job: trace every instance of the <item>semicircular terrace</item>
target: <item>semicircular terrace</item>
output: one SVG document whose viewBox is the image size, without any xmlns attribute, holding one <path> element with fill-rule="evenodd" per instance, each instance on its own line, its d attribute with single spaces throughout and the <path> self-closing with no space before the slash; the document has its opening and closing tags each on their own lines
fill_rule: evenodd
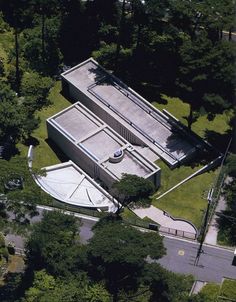
<svg viewBox="0 0 236 302">
<path fill-rule="evenodd" d="M 94 208 L 111 212 L 114 212 L 116 209 L 116 202 L 112 196 L 107 192 L 81 169 L 71 161 L 43 168 L 45 175 L 33 175 L 36 182 L 41 188 L 43 190 L 55 199 L 65 203 L 81 207 L 85 207 Z M 30 148 L 28 154 L 28 160 L 29 168 L 32 169 L 32 155 L 34 149 Z"/>
</svg>

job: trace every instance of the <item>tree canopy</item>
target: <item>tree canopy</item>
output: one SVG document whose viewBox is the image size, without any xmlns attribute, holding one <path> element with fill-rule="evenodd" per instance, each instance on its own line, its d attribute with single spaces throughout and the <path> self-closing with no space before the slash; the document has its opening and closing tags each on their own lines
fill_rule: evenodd
<svg viewBox="0 0 236 302">
<path fill-rule="evenodd" d="M 92 284 L 85 274 L 81 274 L 74 279 L 70 279 L 65 281 L 57 279 L 51 275 L 47 274 L 45 270 L 44 270 L 34 272 L 34 280 L 32 286 L 26 291 L 25 296 L 22 300 L 22 302 L 55 302 L 53 301 L 62 302 L 66 301 L 75 302 L 79 301 L 84 302 L 110 302 L 110 295 L 102 285 L 103 284 Z"/>
<path fill-rule="evenodd" d="M 112 193 L 116 196 L 120 203 L 122 207 L 126 206 L 130 203 L 139 201 L 148 202 L 151 194 L 153 194 L 155 189 L 154 184 L 149 180 L 143 178 L 136 175 L 126 174 L 124 174 L 120 180 L 115 182 L 113 185 L 112 189 Z M 118 212 L 122 209 L 118 208 Z"/>
<path fill-rule="evenodd" d="M 88 246 L 88 260 L 92 269 L 90 272 L 91 278 L 95 278 L 95 280 L 100 280 L 105 279 L 108 289 L 112 293 L 114 301 L 116 301 L 119 291 L 123 290 L 131 291 L 137 289 L 137 287 L 146 264 L 146 260 L 148 256 L 154 259 L 158 259 L 164 255 L 165 251 L 160 236 L 155 233 L 143 233 L 130 226 L 125 225 L 119 222 L 112 222 L 100 226 L 94 229 L 95 233 Z"/>
<path fill-rule="evenodd" d="M 66 215 L 57 211 L 46 212 L 41 222 L 41 223 L 35 225 L 32 233 L 27 243 L 27 251 L 29 264 L 33 269 L 35 268 L 39 269 L 46 268 L 48 272 L 54 275 L 60 274 L 61 276 L 69 274 L 75 265 L 76 257 L 79 243 L 77 237 L 78 227 L 76 219 L 72 216 Z"/>
</svg>

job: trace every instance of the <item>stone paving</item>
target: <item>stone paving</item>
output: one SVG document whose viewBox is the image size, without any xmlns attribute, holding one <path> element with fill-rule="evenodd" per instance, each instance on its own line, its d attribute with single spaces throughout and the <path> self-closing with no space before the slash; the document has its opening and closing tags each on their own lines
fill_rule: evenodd
<svg viewBox="0 0 236 302">
<path fill-rule="evenodd" d="M 178 230 L 191 233 L 196 234 L 196 230 L 192 224 L 186 221 L 175 219 L 174 219 L 167 213 L 153 206 L 151 206 L 147 208 L 142 208 L 133 210 L 134 213 L 141 218 L 148 217 L 161 226 Z"/>
</svg>

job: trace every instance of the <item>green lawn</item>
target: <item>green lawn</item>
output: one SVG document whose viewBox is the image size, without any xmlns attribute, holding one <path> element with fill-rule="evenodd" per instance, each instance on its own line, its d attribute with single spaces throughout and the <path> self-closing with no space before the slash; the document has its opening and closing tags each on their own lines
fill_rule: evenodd
<svg viewBox="0 0 236 302">
<path fill-rule="evenodd" d="M 173 97 L 169 97 L 165 95 L 162 95 L 162 99 L 166 102 L 164 103 L 153 102 L 152 105 L 153 105 L 160 110 L 166 109 L 168 111 L 172 114 L 184 124 L 187 125 L 187 122 L 185 118 L 184 117 L 188 116 L 189 110 L 189 105 L 185 103 L 184 103 L 178 98 Z"/>
<path fill-rule="evenodd" d="M 194 165 L 183 165 L 174 169 L 170 169 L 168 165 L 161 160 L 159 160 L 155 162 L 161 169 L 161 186 L 157 192 L 156 191 L 155 197 L 157 197 L 171 188 L 175 185 L 195 172 L 204 166 L 204 164 L 200 162 L 194 162 Z"/>
<path fill-rule="evenodd" d="M 217 301 L 217 299 L 220 289 L 220 285 L 212 283 L 209 283 L 205 285 L 201 291 L 205 296 L 211 298 L 215 300 L 213 301 Z"/>
<path fill-rule="evenodd" d="M 65 99 L 60 93 L 61 87 L 60 81 L 57 81 L 54 86 L 51 90 L 49 98 L 51 99 L 52 105 L 38 113 L 41 120 L 40 127 L 33 132 L 32 136 L 38 143 L 34 153 L 34 161 L 33 163 L 35 168 L 40 168 L 48 165 L 55 164 L 60 162 L 56 154 L 48 145 L 46 140 L 47 136 L 46 123 L 46 119 L 56 113 L 69 106 L 70 102 Z M 0 58 L 2 58 L 4 63 L 5 69 L 8 70 L 8 55 L 10 50 L 14 45 L 14 37 L 12 31 L 0 33 Z M 28 146 L 20 143 L 16 146 L 19 150 L 22 157 L 26 157 L 28 150 Z"/>
<path fill-rule="evenodd" d="M 156 163 L 162 168 L 162 183 L 161 187 L 156 193 L 153 198 L 153 205 L 167 211 L 173 216 L 188 219 L 198 227 L 200 226 L 203 213 L 203 211 L 206 207 L 206 193 L 214 181 L 217 173 L 212 171 L 196 177 L 159 200 L 155 198 L 173 186 L 199 169 L 205 164 L 198 160 L 190 164 L 171 170 L 163 161 L 160 160 Z M 41 120 L 40 127 L 33 133 L 33 137 L 38 141 L 39 145 L 35 148 L 34 167 L 39 168 L 50 165 L 55 164 L 60 162 L 60 158 L 47 143 L 46 119 L 56 113 L 70 105 L 70 102 L 60 95 L 60 82 L 57 82 L 51 91 L 50 98 L 53 104 L 49 107 L 39 113 Z M 164 108 L 173 114 L 182 121 L 185 122 L 185 118 L 180 118 L 188 113 L 188 105 L 180 101 L 179 99 L 167 98 L 167 103 L 166 105 L 154 103 L 154 105 L 160 109 Z M 226 121 L 223 123 L 222 117 L 215 120 L 221 125 L 221 131 L 227 130 L 227 126 Z M 19 145 L 22 155 L 26 155 L 27 147 L 22 145 Z M 195 123 L 200 130 L 201 128 L 202 120 Z"/>
<path fill-rule="evenodd" d="M 197 227 L 201 224 L 202 211 L 206 206 L 206 200 L 203 198 L 213 182 L 217 172 L 211 172 L 198 176 L 157 201 L 156 197 L 205 165 L 199 161 L 189 165 L 184 165 L 171 171 L 164 162 L 160 160 L 156 163 L 162 168 L 162 183 L 161 187 L 156 193 L 153 198 L 153 204 L 158 207 L 167 211 L 173 216 L 185 218 L 191 220 Z M 37 146 L 35 147 L 33 164 L 35 168 L 40 168 L 46 166 L 55 164 L 60 162 L 62 154 L 60 154 L 58 148 L 54 149 L 50 147 L 47 140 L 46 119 L 56 113 L 69 106 L 70 102 L 60 95 L 61 86 L 59 80 L 51 90 L 50 97 L 52 105 L 38 113 L 41 120 L 40 126 L 32 135 L 33 139 Z M 211 134 L 225 134 L 228 129 L 228 123 L 230 116 L 230 112 L 219 115 L 212 121 L 208 121 L 206 115 L 201 115 L 197 121 L 193 125 L 191 129 L 204 138 L 207 131 L 212 131 Z M 154 102 L 153 105 L 161 110 L 165 108 L 182 122 L 186 125 L 186 117 L 189 111 L 189 106 L 177 98 L 173 98 L 163 95 L 162 97 L 166 104 Z M 0 55 L 3 59 L 6 67 L 8 66 L 7 55 L 14 44 L 12 31 L 0 34 Z M 28 146 L 21 144 L 17 144 L 21 156 L 27 156 Z"/>
<path fill-rule="evenodd" d="M 236 301 L 236 280 L 226 279 L 225 279 L 222 285 L 220 293 L 220 296 Z"/>
<path fill-rule="evenodd" d="M 193 123 L 192 128 L 193 131 L 203 138 L 205 138 L 205 133 L 208 129 L 208 131 L 214 131 L 220 134 L 224 134 L 229 128 L 228 123 L 232 115 L 232 111 L 225 111 L 224 113 L 216 115 L 216 117 L 211 121 L 208 120 L 206 114 L 201 114 L 197 121 Z M 166 104 L 156 102 L 152 103 L 154 106 L 160 110 L 166 109 L 168 111 L 172 114 L 184 124 L 187 125 L 187 121 L 185 117 L 187 117 L 189 113 L 189 105 L 181 101 L 179 98 L 169 97 L 163 94 L 161 98 L 165 100 Z"/>
<path fill-rule="evenodd" d="M 207 193 L 214 181 L 217 172 L 207 172 L 192 179 L 185 183 L 179 187 L 158 200 L 156 200 L 156 196 L 154 196 L 153 201 L 153 205 L 163 210 L 165 210 L 175 217 L 182 218 L 189 220 L 198 228 L 200 227 L 202 218 L 203 212 L 207 205 L 206 197 Z M 164 180 L 165 176 L 163 175 L 162 179 Z"/>
<path fill-rule="evenodd" d="M 210 298 L 214 301 L 222 302 L 225 301 L 225 302 L 236 301 L 236 280 L 229 279 L 225 279 L 222 284 L 221 286 L 217 284 L 209 283 L 202 288 L 201 293 L 205 295 L 205 296 Z"/>
<path fill-rule="evenodd" d="M 58 80 L 54 86 L 51 90 L 49 97 L 52 103 L 49 107 L 39 112 L 38 116 L 40 117 L 41 121 L 39 128 L 35 130 L 32 136 L 38 143 L 34 150 L 34 157 L 33 166 L 36 168 L 41 168 L 46 166 L 55 164 L 60 163 L 60 159 L 58 158 L 62 155 L 58 151 L 55 153 L 49 145 L 48 146 L 47 138 L 46 119 L 62 110 L 72 104 L 67 100 L 60 94 L 61 86 L 60 82 Z M 22 155 L 25 156 L 27 153 L 28 149 L 25 145 L 19 144 L 18 147 L 20 150 Z"/>
<path fill-rule="evenodd" d="M 196 227 L 200 227 L 204 209 L 205 209 L 207 204 L 206 197 L 207 193 L 217 176 L 217 170 L 208 172 L 195 177 L 157 201 L 156 198 L 181 181 L 198 170 L 206 164 L 206 161 L 202 161 L 197 159 L 191 163 L 182 165 L 181 167 L 171 170 L 163 161 L 159 160 L 155 163 L 162 169 L 161 186 L 157 192 L 153 195 L 153 205 L 163 210 L 165 210 L 175 217 L 184 218 L 190 220 Z M 225 112 L 225 113 L 217 116 L 214 120 L 210 122 L 205 115 L 202 115 L 193 125 L 192 129 L 200 136 L 204 137 L 206 131 L 216 131 L 221 134 L 224 134 L 229 128 L 228 123 L 231 112 Z M 175 116 L 186 125 L 186 119 L 184 118 L 188 113 L 190 107 L 179 99 L 162 96 L 166 100 L 166 104 L 153 103 L 154 106 L 161 110 L 165 109 Z M 208 155 L 208 162 L 214 158 Z"/>
</svg>

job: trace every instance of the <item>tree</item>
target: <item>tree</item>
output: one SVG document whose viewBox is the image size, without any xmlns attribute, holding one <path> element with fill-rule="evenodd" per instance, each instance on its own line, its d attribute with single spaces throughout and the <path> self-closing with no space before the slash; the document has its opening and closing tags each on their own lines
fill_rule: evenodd
<svg viewBox="0 0 236 302">
<path fill-rule="evenodd" d="M 88 36 L 90 36 L 87 32 L 88 29 L 90 32 L 90 26 L 86 27 L 85 9 L 81 2 L 77 0 L 70 1 L 62 1 L 64 6 L 63 9 L 64 13 L 63 13 L 61 22 L 59 30 L 59 46 L 64 58 L 64 61 L 66 64 L 73 65 L 80 61 L 89 56 L 88 46 L 88 42 L 93 43 L 94 41 L 88 41 Z"/>
<path fill-rule="evenodd" d="M 121 15 L 119 25 L 119 32 L 117 42 L 115 56 L 115 64 L 114 62 L 115 67 L 115 71 L 117 71 L 118 67 L 118 63 L 120 54 L 121 46 L 122 35 L 124 30 L 125 13 L 125 8 L 126 0 L 123 0 L 122 3 Z"/>
<path fill-rule="evenodd" d="M 236 154 L 232 154 L 227 157 L 226 162 L 225 169 L 225 173 L 230 176 L 230 180 L 229 183 L 225 184 L 224 187 L 224 198 L 226 199 L 227 203 L 227 209 L 222 212 L 217 215 L 219 215 L 218 222 L 220 230 L 218 240 L 220 240 L 226 242 L 231 245 L 235 245 L 236 241 L 236 228 L 234 227 L 236 224 Z"/>
<path fill-rule="evenodd" d="M 56 15 L 57 11 L 60 7 L 58 2 L 60 2 L 58 0 L 54 0 L 50 1 L 46 0 L 30 0 L 29 3 L 29 13 L 33 14 L 32 13 L 32 12 L 38 16 L 40 16 L 41 35 L 41 50 L 42 60 L 44 61 L 46 57 L 46 23 L 47 19 L 51 17 L 52 15 Z"/>
<path fill-rule="evenodd" d="M 143 201 L 149 201 L 149 199 L 150 195 L 154 193 L 155 187 L 154 189 L 154 184 L 150 181 L 136 175 L 124 174 L 121 179 L 121 180 L 115 182 L 112 187 L 113 193 L 115 196 L 119 201 L 121 205 L 122 206 L 118 208 L 117 214 L 118 213 L 120 212 L 122 208 L 126 206 L 132 202 Z"/>
<path fill-rule="evenodd" d="M 6 203 L 6 207 L 7 211 L 13 213 L 15 217 L 14 220 L 19 223 L 23 224 L 27 224 L 30 222 L 29 218 L 31 218 L 37 215 L 38 215 L 37 208 L 36 209 L 37 204 L 36 202 L 38 198 L 34 196 L 31 192 L 22 192 L 14 191 L 7 194 Z"/>
<path fill-rule="evenodd" d="M 22 296 L 22 292 L 24 292 L 24 288 L 23 290 L 22 285 L 23 274 L 21 273 L 12 273 L 8 272 L 4 277 L 4 283 L 0 288 L 0 298 L 1 302 L 12 302 L 19 301 L 20 297 Z"/>
<path fill-rule="evenodd" d="M 11 90 L 9 86 L 4 83 L 0 82 L 0 139 L 2 140 L 6 140 L 10 138 L 14 139 L 12 140 L 17 140 L 22 136 L 22 132 L 25 119 L 24 113 L 18 101 L 18 99 L 15 93 Z"/>
<path fill-rule="evenodd" d="M 108 289 L 113 297 L 113 301 L 117 301 L 118 297 L 119 291 L 123 290 L 128 291 L 132 291 L 137 289 L 140 277 L 142 274 L 146 263 L 146 259 L 148 256 L 154 259 L 158 259 L 164 255 L 165 251 L 163 246 L 161 237 L 155 233 L 143 233 L 130 226 L 125 225 L 116 221 L 105 224 L 103 224 L 94 229 L 94 235 L 90 240 L 87 250 L 90 276 L 96 280 L 105 280 Z"/>
<path fill-rule="evenodd" d="M 19 32 L 22 25 L 22 17 L 25 6 L 25 1 L 23 0 L 11 0 L 9 1 L 3 1 L 2 8 L 5 15 L 10 24 L 13 26 L 14 30 L 14 56 L 15 73 L 14 78 L 13 87 L 19 95 L 20 91 L 20 85 L 21 77 L 19 61 L 20 54 L 19 43 Z"/>
<path fill-rule="evenodd" d="M 24 93 L 30 93 L 24 98 L 19 99 L 16 93 L 4 82 L 0 82 L 0 140 L 7 142 L 17 142 L 26 135 L 30 135 L 33 130 L 37 128 L 39 121 L 39 119 L 35 117 L 35 110 L 40 109 L 48 103 L 47 99 L 47 95 L 52 83 L 51 79 L 39 77 L 33 78 L 34 81 L 39 80 L 38 86 L 33 89 L 33 85 L 36 86 L 36 82 L 28 81 L 31 83 L 31 87 L 25 85 L 24 89 Z"/>
<path fill-rule="evenodd" d="M 225 172 L 230 176 L 236 178 L 236 154 L 230 154 L 226 159 Z"/>
<path fill-rule="evenodd" d="M 14 157 L 9 161 L 1 160 L 0 165 L 0 192 L 4 193 L 4 197 L 1 198 L 1 204 L 4 210 L 9 212 L 14 215 L 14 221 L 18 225 L 24 225 L 29 224 L 29 219 L 39 214 L 37 213 L 36 205 L 42 202 L 42 200 L 46 201 L 47 200 L 44 195 L 44 192 L 35 184 L 31 174 L 28 168 L 26 159 L 21 157 Z M 18 179 L 22 179 L 22 188 L 11 191 L 6 189 L 6 185 L 10 181 Z"/>
<path fill-rule="evenodd" d="M 145 272 L 143 276 L 143 281 L 146 286 L 149 286 L 151 293 L 150 302 L 188 302 L 189 293 L 191 289 L 193 281 L 192 276 L 187 276 L 173 273 L 166 270 L 156 263 L 148 263 L 145 268 Z"/>
<path fill-rule="evenodd" d="M 210 37 L 214 38 L 214 39 L 218 40 L 223 38 L 223 30 L 228 32 L 228 39 L 231 40 L 232 36 L 232 30 L 235 25 L 235 2 L 231 0 L 226 0 L 222 1 L 218 0 L 207 0 L 198 5 L 199 9 L 202 13 L 202 24 L 206 29 Z"/>
<path fill-rule="evenodd" d="M 24 96 L 24 105 L 28 113 L 35 113 L 35 111 L 38 111 L 51 104 L 48 98 L 48 95 L 53 83 L 52 79 L 48 77 L 44 77 L 39 74 L 35 72 L 27 72 L 23 75 L 22 82 L 22 93 Z"/>
<path fill-rule="evenodd" d="M 0 75 L 2 78 L 5 74 L 5 70 L 3 60 L 0 56 Z"/>
<path fill-rule="evenodd" d="M 24 301 L 31 302 L 42 301 L 43 296 L 46 295 L 46 296 L 50 294 L 55 287 L 56 282 L 53 276 L 47 274 L 45 270 L 40 270 L 42 271 L 35 272 L 33 284 L 33 286 L 26 291 Z"/>
<path fill-rule="evenodd" d="M 34 226 L 33 231 L 26 245 L 28 263 L 32 269 L 41 269 L 45 268 L 50 274 L 63 276 L 71 274 L 74 269 L 78 260 L 79 246 L 77 239 L 78 225 L 75 218 L 57 211 L 52 211 L 44 214 L 42 221 Z"/>
<path fill-rule="evenodd" d="M 0 233 L 0 262 L 2 259 L 2 257 L 6 259 L 8 262 L 8 257 L 9 257 L 7 248 L 5 244 L 5 239 L 2 233 Z"/>
<path fill-rule="evenodd" d="M 234 90 L 234 78 L 235 46 L 231 43 L 224 41 L 218 41 L 215 45 L 206 37 L 205 33 L 202 33 L 194 40 L 187 38 L 184 42 L 180 49 L 181 63 L 179 70 L 179 74 L 176 83 L 179 88 L 179 96 L 190 105 L 190 110 L 189 117 L 187 118 L 189 130 L 194 120 L 194 112 L 197 113 L 202 106 L 208 112 L 210 117 L 223 110 L 230 107 L 233 102 Z"/>
<path fill-rule="evenodd" d="M 21 302 L 62 302 L 66 301 L 75 302 L 79 301 L 82 302 L 109 302 L 110 298 L 109 294 L 101 284 L 92 284 L 85 274 L 81 274 L 72 279 L 68 279 L 60 280 L 59 278 L 55 279 L 52 275 L 47 274 L 45 270 L 43 270 L 34 272 L 34 278 L 33 285 L 25 293 L 25 297 Z"/>
<path fill-rule="evenodd" d="M 92 57 L 93 55 L 94 59 L 101 63 L 105 68 L 110 69 L 115 69 L 115 64 L 116 48 L 116 44 L 112 43 L 107 44 L 105 43 L 101 43 L 99 50 L 93 51 L 92 53 Z M 127 66 L 130 65 L 130 61 L 132 54 L 132 50 L 128 48 L 126 49 L 120 46 L 119 55 L 119 73 L 122 73 L 123 76 L 128 74 L 129 73 L 127 70 Z"/>
<path fill-rule="evenodd" d="M 22 55 L 27 63 L 29 68 L 42 74 L 53 76 L 58 73 L 60 66 L 62 58 L 61 53 L 59 49 L 59 36 L 60 20 L 56 17 L 51 17 L 45 21 L 45 38 L 43 38 L 43 47 L 42 44 L 41 29 L 37 22 L 33 28 L 28 28 L 22 31 L 20 42 L 22 46 Z"/>
</svg>

